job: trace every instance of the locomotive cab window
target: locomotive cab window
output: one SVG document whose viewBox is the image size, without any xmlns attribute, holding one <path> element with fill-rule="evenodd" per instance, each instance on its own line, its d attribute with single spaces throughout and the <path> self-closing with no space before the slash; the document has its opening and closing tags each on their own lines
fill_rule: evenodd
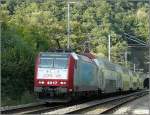
<svg viewBox="0 0 150 115">
<path fill-rule="evenodd" d="M 65 58 L 55 58 L 54 61 L 54 68 L 65 69 L 67 68 L 67 59 Z"/>
<path fill-rule="evenodd" d="M 46 68 L 53 67 L 53 59 L 51 58 L 40 58 L 40 62 L 39 67 L 45 67 Z"/>
</svg>

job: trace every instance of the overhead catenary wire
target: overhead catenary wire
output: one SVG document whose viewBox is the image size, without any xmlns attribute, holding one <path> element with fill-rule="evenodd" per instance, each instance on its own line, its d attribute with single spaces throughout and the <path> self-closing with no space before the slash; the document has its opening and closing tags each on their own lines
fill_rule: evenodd
<svg viewBox="0 0 150 115">
<path fill-rule="evenodd" d="M 130 40 L 140 44 L 146 46 L 146 43 L 145 42 L 134 37 L 126 33 L 122 33 L 127 36 L 125 37 Z"/>
<path fill-rule="evenodd" d="M 148 4 L 149 0 L 127 0 L 127 2 L 147 2 Z M 106 0 L 109 2 L 114 2 L 118 0 L 116 0 Z"/>
<path fill-rule="evenodd" d="M 129 36 L 134 39 L 142 43 L 146 44 L 147 43 L 143 41 L 139 39 L 138 39 L 134 36 L 130 35 L 126 33 L 123 33 L 128 36 Z"/>
</svg>

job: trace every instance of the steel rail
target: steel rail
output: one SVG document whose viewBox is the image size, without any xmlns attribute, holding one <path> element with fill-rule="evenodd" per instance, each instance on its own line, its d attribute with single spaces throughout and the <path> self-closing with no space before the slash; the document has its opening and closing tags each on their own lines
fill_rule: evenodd
<svg viewBox="0 0 150 115">
<path fill-rule="evenodd" d="M 39 114 L 43 113 L 47 111 L 51 111 L 62 108 L 63 107 L 65 106 L 63 105 L 55 105 L 57 106 L 44 107 L 36 109 L 28 110 L 30 111 L 24 111 L 16 114 L 20 115 L 19 114 L 21 115 L 22 114 Z"/>
<path fill-rule="evenodd" d="M 42 106 L 46 104 L 42 102 L 38 102 L 36 103 L 32 103 L 19 105 L 13 106 L 5 106 L 1 107 L 1 113 L 8 113 L 6 112 L 10 113 L 17 110 L 26 109 L 33 107 Z"/>
<path fill-rule="evenodd" d="M 50 114 L 60 114 L 75 113 L 79 113 L 77 112 L 82 111 L 86 109 L 87 109 L 103 104 L 107 103 L 117 100 L 121 99 L 120 100 L 131 96 L 138 95 L 142 93 L 146 92 L 148 91 L 141 91 L 139 92 L 138 92 L 130 94 L 118 96 L 116 97 L 106 98 L 96 101 L 98 100 L 94 101 L 96 100 L 93 101 L 89 100 L 77 102 L 66 104 L 59 104 L 55 105 L 53 104 L 49 106 L 48 106 L 45 104 L 41 103 L 41 105 L 39 104 L 37 104 L 33 106 L 34 105 L 30 106 L 32 105 L 29 106 L 17 107 L 10 109 L 1 110 L 1 113 L 4 114 L 39 114 L 43 113 Z M 77 107 L 75 108 L 77 109 L 72 109 L 66 110 L 64 109 L 69 108 L 73 106 Z M 80 105 L 80 107 L 77 106 Z M 63 112 L 61 111 L 62 109 L 63 111 Z M 84 105 L 83 107 L 81 106 Z M 106 112 L 108 112 L 107 110 Z"/>
<path fill-rule="evenodd" d="M 80 104 L 85 102 L 93 100 L 90 98 L 89 99 L 79 100 L 72 103 L 52 103 L 54 102 L 47 104 L 43 102 L 39 103 L 33 103 L 21 105 L 15 106 L 5 107 L 1 107 L 1 113 L 4 114 L 38 114 L 43 113 L 47 111 L 47 112 L 50 111 L 58 109 L 65 107 L 71 106 L 76 104 Z"/>
<path fill-rule="evenodd" d="M 78 114 L 85 114 L 83 113 L 92 114 L 111 114 L 112 112 L 113 111 L 120 107 L 122 105 L 126 103 L 134 100 L 147 94 L 147 90 L 146 92 L 140 92 L 132 94 L 130 94 L 126 96 L 121 97 L 110 100 L 104 102 L 90 107 L 75 111 L 71 112 L 68 113 L 71 114 L 75 114 L 73 113 Z"/>
<path fill-rule="evenodd" d="M 128 98 L 120 101 L 113 105 L 110 105 L 112 106 L 108 108 L 104 111 L 99 114 L 107 114 L 112 113 L 123 105 L 127 103 L 135 100 L 146 95 L 147 94 L 143 94 L 141 95 L 137 95 L 134 97 Z"/>
<path fill-rule="evenodd" d="M 1 114 L 30 114 L 31 112 L 31 114 L 43 112 L 48 110 L 61 107 L 63 105 L 57 105 L 59 104 L 56 105 L 52 104 L 48 106 L 47 105 L 46 103 L 42 102 L 40 103 L 36 103 L 30 104 L 20 105 L 16 106 L 8 107 L 1 108 Z"/>
<path fill-rule="evenodd" d="M 124 99 L 128 97 L 133 97 L 131 96 L 139 95 L 147 93 L 148 92 L 144 90 L 144 91 L 137 92 L 125 95 L 117 96 L 118 97 L 113 97 L 105 99 L 96 100 L 80 104 L 78 104 L 71 106 L 56 110 L 48 112 L 43 113 L 46 114 L 74 114 L 74 113 L 76 114 L 81 112 L 82 111 L 87 110 L 100 105 L 115 101 L 115 100 L 119 100 Z"/>
<path fill-rule="evenodd" d="M 65 105 L 54 105 L 46 106 L 46 104 L 44 105 L 33 106 L 31 107 L 32 106 L 25 108 L 21 108 L 13 110 L 8 110 L 0 112 L 3 114 L 15 114 L 19 115 L 24 114 L 38 114 L 48 111 L 57 109 L 62 107 Z"/>
</svg>

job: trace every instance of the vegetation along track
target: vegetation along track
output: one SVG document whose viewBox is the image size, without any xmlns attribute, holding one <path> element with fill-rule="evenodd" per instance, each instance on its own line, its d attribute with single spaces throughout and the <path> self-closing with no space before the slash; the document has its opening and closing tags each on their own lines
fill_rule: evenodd
<svg viewBox="0 0 150 115">
<path fill-rule="evenodd" d="M 71 106 L 64 108 L 58 109 L 53 111 L 47 112 L 44 113 L 47 114 L 94 114 L 109 113 L 111 112 L 119 106 L 123 104 L 138 98 L 147 94 L 148 94 L 148 91 L 139 91 L 141 92 L 136 92 L 131 94 L 123 95 L 115 97 L 111 97 L 106 99 L 96 100 L 88 102 L 87 102 L 80 104 Z"/>
</svg>

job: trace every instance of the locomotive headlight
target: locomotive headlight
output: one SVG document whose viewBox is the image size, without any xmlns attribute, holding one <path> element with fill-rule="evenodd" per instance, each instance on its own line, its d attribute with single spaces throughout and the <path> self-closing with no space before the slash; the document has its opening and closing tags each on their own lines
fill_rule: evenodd
<svg viewBox="0 0 150 115">
<path fill-rule="evenodd" d="M 41 81 L 38 81 L 39 84 L 41 84 Z"/>
<path fill-rule="evenodd" d="M 60 82 L 60 84 L 66 84 L 66 82 Z"/>
<path fill-rule="evenodd" d="M 69 89 L 69 91 L 72 91 L 72 89 Z"/>
<path fill-rule="evenodd" d="M 44 81 L 42 81 L 41 84 L 44 84 Z"/>
</svg>

